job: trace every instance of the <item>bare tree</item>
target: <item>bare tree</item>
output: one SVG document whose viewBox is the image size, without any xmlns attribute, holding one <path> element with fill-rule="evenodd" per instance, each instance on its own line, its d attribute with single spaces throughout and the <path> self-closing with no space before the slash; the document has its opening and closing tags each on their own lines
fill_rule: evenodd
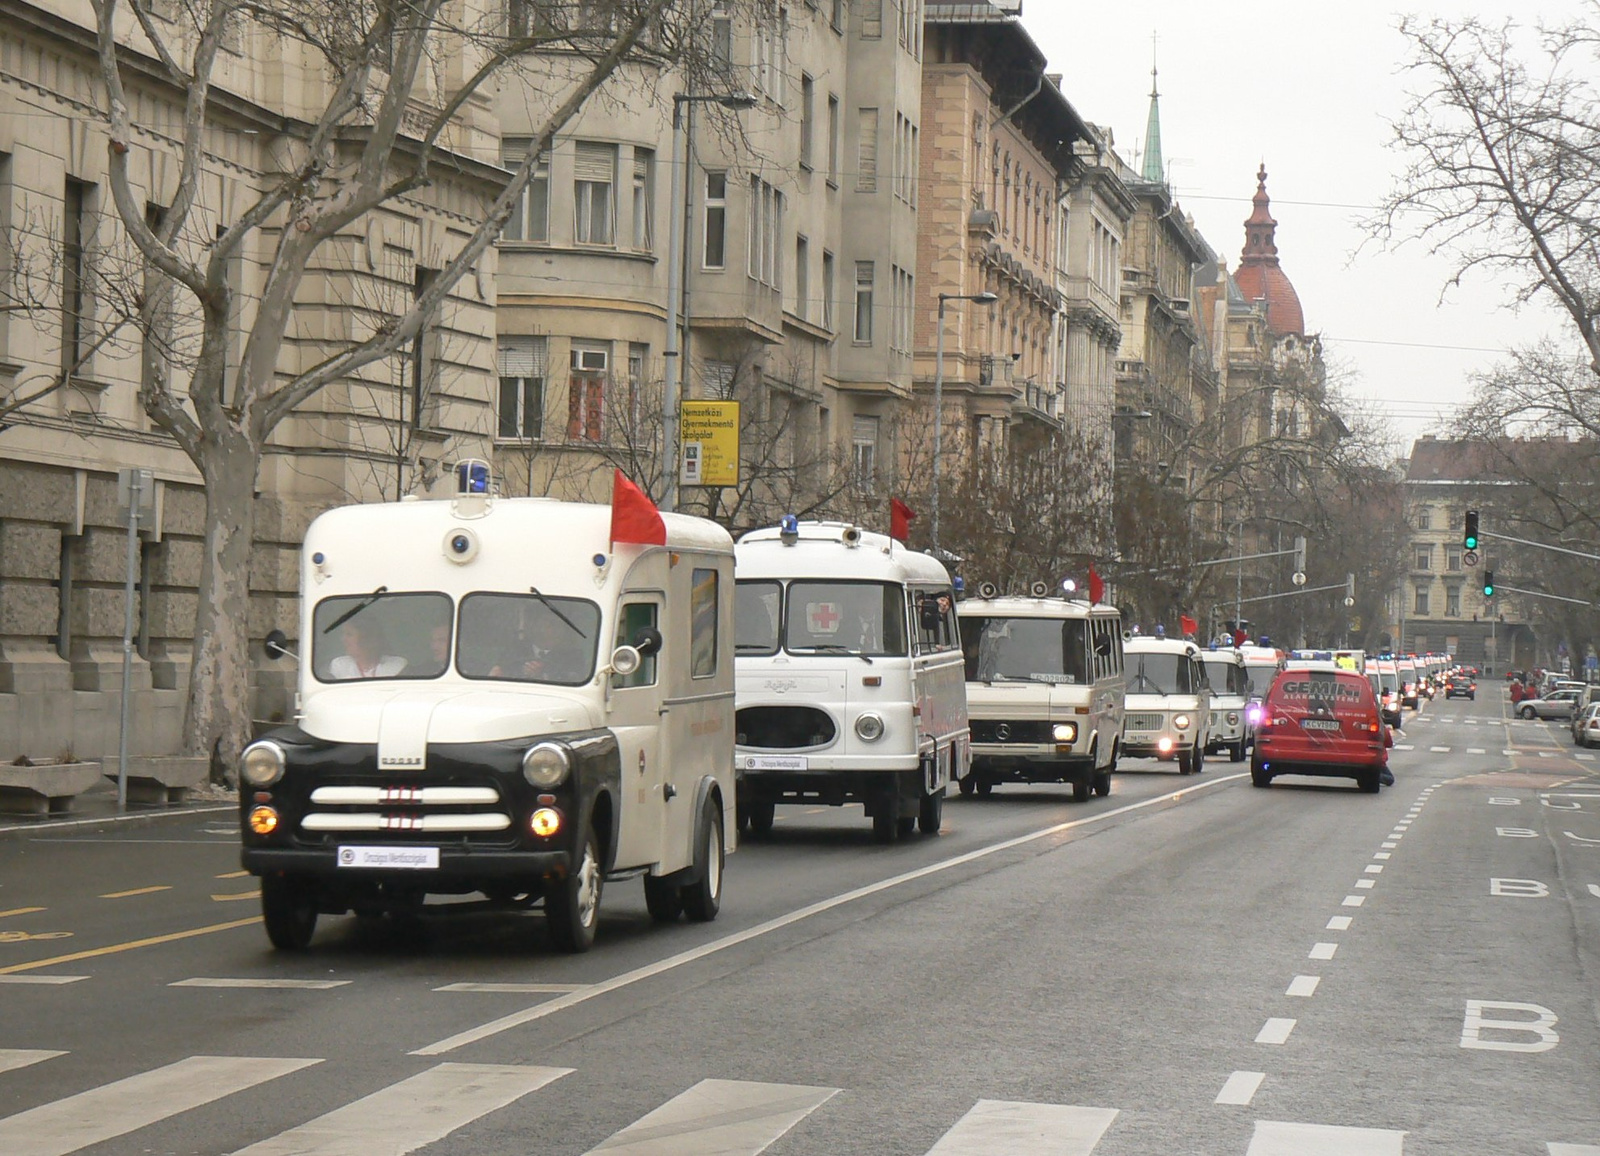
<svg viewBox="0 0 1600 1156">
<path fill-rule="evenodd" d="M 144 291 L 131 310 L 142 336 L 162 333 L 171 316 L 185 319 L 191 344 L 180 375 L 168 361 L 146 374 L 140 400 L 146 412 L 193 459 L 206 489 L 205 538 L 184 736 L 187 751 L 212 756 L 214 773 L 230 777 L 248 731 L 246 611 L 254 527 L 253 489 L 264 449 L 283 420 L 329 384 L 359 379 L 364 369 L 399 353 L 436 317 L 452 288 L 494 242 L 531 177 L 538 156 L 625 64 L 642 59 L 692 72 L 718 67 L 712 54 L 694 55 L 709 5 L 698 0 L 512 0 L 509 16 L 465 18 L 475 8 L 433 0 L 188 0 L 166 6 L 174 20 L 158 19 L 151 0 L 93 0 L 109 137 L 109 183 L 121 228 L 145 265 Z M 465 112 L 501 78 L 515 76 L 538 91 L 542 109 L 532 146 L 459 246 L 411 299 L 370 317 L 369 331 L 332 347 L 310 366 L 290 365 L 285 344 L 306 290 L 326 269 L 330 244 L 370 217 L 459 172 Z M 271 151 L 275 170 L 256 181 L 253 198 L 219 234 L 206 218 L 202 192 L 213 159 L 208 155 L 209 118 L 221 49 L 246 24 L 274 50 L 309 60 L 315 113 L 308 121 L 287 120 Z M 150 92 L 152 62 L 162 98 L 181 109 L 172 176 L 160 213 L 151 214 L 129 157 L 151 143 L 137 128 L 130 86 Z M 264 286 L 243 343 L 237 382 L 224 392 L 235 291 L 227 278 L 229 263 L 246 252 L 261 256 Z M 445 59 L 463 62 L 460 82 L 446 86 Z"/>
</svg>

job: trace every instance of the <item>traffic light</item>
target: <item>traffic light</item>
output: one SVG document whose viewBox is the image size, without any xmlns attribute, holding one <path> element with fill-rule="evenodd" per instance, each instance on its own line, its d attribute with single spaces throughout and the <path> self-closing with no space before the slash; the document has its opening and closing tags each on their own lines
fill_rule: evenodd
<svg viewBox="0 0 1600 1156">
<path fill-rule="evenodd" d="M 1477 550 L 1479 543 L 1479 511 L 1470 509 L 1465 512 L 1465 525 L 1463 539 L 1463 546 L 1465 550 Z"/>
<path fill-rule="evenodd" d="M 1492 598 L 1495 594 L 1494 574 L 1493 569 L 1485 570 L 1483 581 L 1483 594 L 1485 598 Z"/>
</svg>

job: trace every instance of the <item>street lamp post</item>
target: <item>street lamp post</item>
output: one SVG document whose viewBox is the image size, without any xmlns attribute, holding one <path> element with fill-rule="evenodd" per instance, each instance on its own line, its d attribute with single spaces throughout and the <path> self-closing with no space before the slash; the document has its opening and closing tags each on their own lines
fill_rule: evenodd
<svg viewBox="0 0 1600 1156">
<path fill-rule="evenodd" d="M 755 107 L 757 100 L 751 93 L 691 95 L 680 93 L 673 95 L 672 207 L 669 223 L 667 330 L 665 345 L 663 464 L 663 498 L 659 508 L 675 511 L 678 495 L 678 459 L 679 405 L 681 389 L 681 350 L 679 333 L 685 277 L 685 243 L 692 204 L 688 138 L 688 124 L 682 108 L 686 104 L 714 102 L 735 111 Z"/>
<path fill-rule="evenodd" d="M 936 353 L 934 391 L 933 473 L 931 501 L 931 550 L 937 557 L 939 550 L 940 505 L 940 486 L 942 462 L 942 403 L 943 381 L 944 327 L 945 306 L 948 301 L 969 301 L 987 306 L 996 303 L 998 295 L 988 291 L 970 295 L 939 293 L 936 326 Z"/>
</svg>

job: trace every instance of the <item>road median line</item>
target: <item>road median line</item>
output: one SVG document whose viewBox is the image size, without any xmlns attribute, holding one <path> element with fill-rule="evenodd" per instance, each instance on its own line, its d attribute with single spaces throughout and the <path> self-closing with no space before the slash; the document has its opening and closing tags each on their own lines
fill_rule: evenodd
<svg viewBox="0 0 1600 1156">
<path fill-rule="evenodd" d="M 252 925 L 262 922 L 262 916 L 253 917 L 102 947 L 0 968 L 0 976 L 16 974 L 85 959 L 99 957 Z"/>
</svg>

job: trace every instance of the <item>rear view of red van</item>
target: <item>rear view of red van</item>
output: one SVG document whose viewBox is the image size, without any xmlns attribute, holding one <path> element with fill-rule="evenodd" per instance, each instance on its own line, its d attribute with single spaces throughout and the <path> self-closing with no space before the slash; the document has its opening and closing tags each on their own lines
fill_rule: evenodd
<svg viewBox="0 0 1600 1156">
<path fill-rule="evenodd" d="M 1364 793 L 1378 793 L 1390 739 L 1369 680 L 1361 674 L 1335 669 L 1290 669 L 1279 672 L 1270 688 L 1257 734 L 1251 768 L 1253 785 L 1266 788 L 1276 775 L 1293 774 L 1354 778 Z"/>
</svg>

